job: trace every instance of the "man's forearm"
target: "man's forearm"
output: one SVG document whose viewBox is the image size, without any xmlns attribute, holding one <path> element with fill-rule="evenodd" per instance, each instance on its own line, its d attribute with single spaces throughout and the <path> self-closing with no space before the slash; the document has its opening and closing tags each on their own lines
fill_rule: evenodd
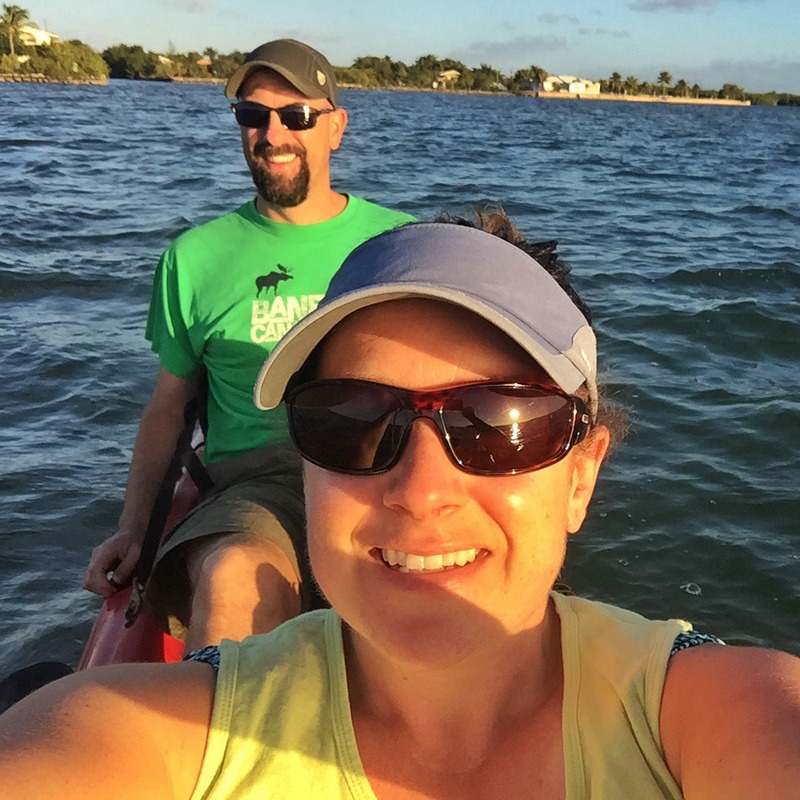
<svg viewBox="0 0 800 800">
<path fill-rule="evenodd" d="M 144 536 L 151 511 L 174 450 L 177 439 L 183 426 L 183 408 L 175 409 L 150 403 L 145 409 L 136 439 L 128 477 L 123 508 L 118 524 L 119 530 L 126 530 L 140 538 Z"/>
</svg>

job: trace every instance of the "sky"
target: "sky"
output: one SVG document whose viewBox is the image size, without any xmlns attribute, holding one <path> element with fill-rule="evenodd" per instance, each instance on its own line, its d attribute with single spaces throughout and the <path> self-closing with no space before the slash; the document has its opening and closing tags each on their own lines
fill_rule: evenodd
<svg viewBox="0 0 800 800">
<path fill-rule="evenodd" d="M 299 38 L 323 52 L 336 66 L 349 66 L 357 56 L 385 56 L 410 64 L 426 54 L 459 60 L 470 68 L 485 63 L 507 74 L 533 64 L 555 73 L 594 79 L 607 78 L 614 71 L 654 83 L 661 71 L 705 88 L 717 88 L 732 82 L 751 92 L 770 91 L 800 93 L 800 2 L 796 0 L 572 0 L 568 3 L 542 3 L 535 0 L 454 0 L 448 4 L 422 0 L 297 0 L 278 2 L 267 0 L 16 0 L 38 25 L 66 39 L 79 39 L 100 51 L 115 43 L 136 44 L 154 52 L 203 50 L 209 46 L 220 52 L 248 51 L 267 40 L 285 37 Z"/>
</svg>

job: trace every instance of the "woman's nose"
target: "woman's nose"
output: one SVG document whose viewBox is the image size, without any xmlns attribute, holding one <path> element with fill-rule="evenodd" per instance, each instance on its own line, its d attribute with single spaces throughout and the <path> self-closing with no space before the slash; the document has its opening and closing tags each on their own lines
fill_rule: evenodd
<svg viewBox="0 0 800 800">
<path fill-rule="evenodd" d="M 450 458 L 440 432 L 433 421 L 428 419 L 417 419 L 412 424 L 405 447 L 396 465 L 387 474 L 388 483 L 384 498 L 385 505 L 416 518 L 422 518 L 429 515 L 439 516 L 456 511 L 468 501 L 467 483 L 471 477 L 457 467 Z"/>
</svg>

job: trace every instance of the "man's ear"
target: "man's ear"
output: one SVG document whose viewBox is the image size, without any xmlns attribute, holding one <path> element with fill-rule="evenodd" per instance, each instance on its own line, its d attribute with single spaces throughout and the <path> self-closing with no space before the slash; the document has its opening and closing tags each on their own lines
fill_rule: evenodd
<svg viewBox="0 0 800 800">
<path fill-rule="evenodd" d="M 584 521 L 589 504 L 594 492 L 600 468 L 609 448 L 610 440 L 610 431 L 604 426 L 600 425 L 593 429 L 587 438 L 573 450 L 572 479 L 567 516 L 567 529 L 570 534 L 577 533 Z"/>
<path fill-rule="evenodd" d="M 337 150 L 339 147 L 348 122 L 347 112 L 342 108 L 336 108 L 332 113 L 327 115 L 329 122 L 329 145 L 331 150 Z"/>
</svg>

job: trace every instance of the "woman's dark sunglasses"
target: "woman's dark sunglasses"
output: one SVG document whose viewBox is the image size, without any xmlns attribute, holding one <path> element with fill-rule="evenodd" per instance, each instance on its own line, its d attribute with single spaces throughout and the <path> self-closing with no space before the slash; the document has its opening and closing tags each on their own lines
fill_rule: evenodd
<svg viewBox="0 0 800 800">
<path fill-rule="evenodd" d="M 541 469 L 562 459 L 571 448 L 583 439 L 590 427 L 588 411 L 582 400 L 549 387 L 511 383 L 475 383 L 429 392 L 411 391 L 368 381 L 341 379 L 310 382 L 289 389 L 285 397 L 291 435 L 302 456 L 312 463 L 331 471 L 352 474 L 378 474 L 391 469 L 400 459 L 414 421 L 421 418 L 433 420 L 451 459 L 461 470 L 478 475 L 509 475 Z"/>
<path fill-rule="evenodd" d="M 241 101 L 230 105 L 239 126 L 256 129 L 269 126 L 270 115 L 273 111 L 277 114 L 282 125 L 288 130 L 297 131 L 309 130 L 315 126 L 319 115 L 331 113 L 334 109 L 315 109 L 307 105 L 290 105 L 279 108 L 273 108 L 253 102 Z"/>
</svg>

